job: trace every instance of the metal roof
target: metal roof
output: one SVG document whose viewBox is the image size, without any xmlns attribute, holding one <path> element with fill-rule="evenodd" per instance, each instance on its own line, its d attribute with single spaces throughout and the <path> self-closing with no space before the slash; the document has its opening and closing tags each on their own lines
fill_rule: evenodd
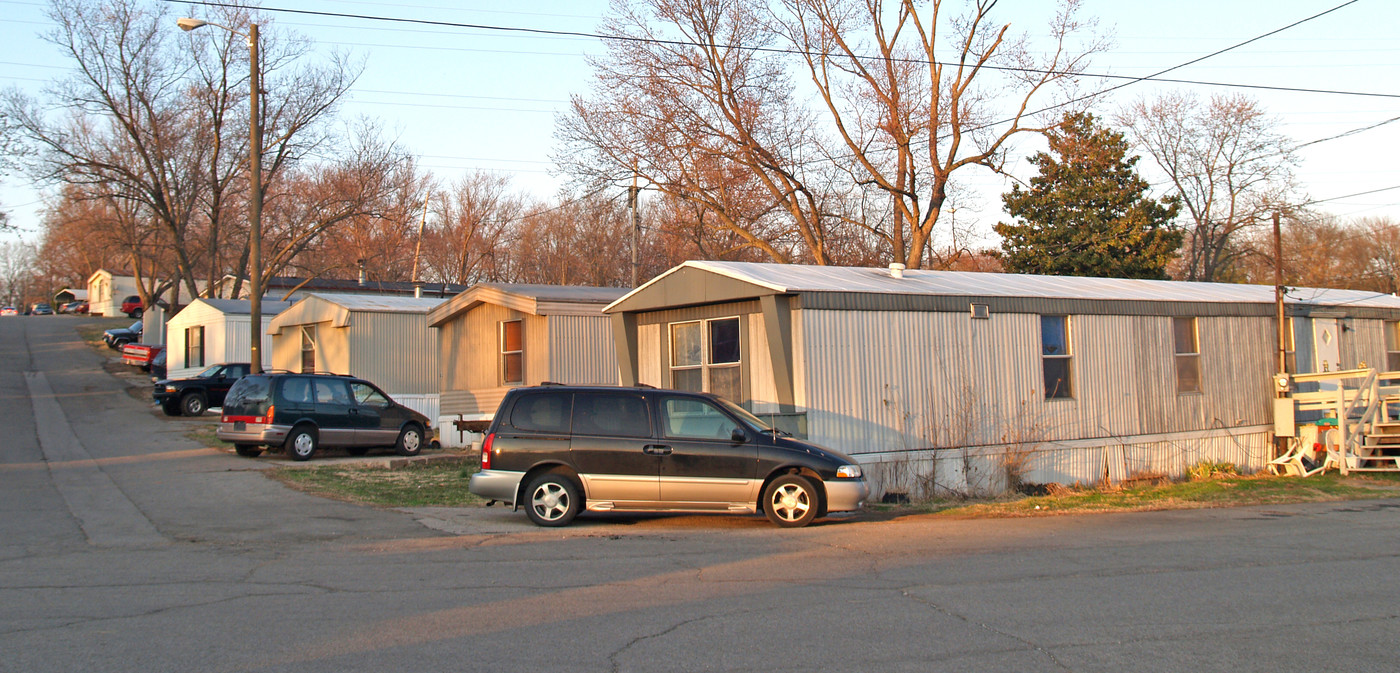
<svg viewBox="0 0 1400 673">
<path fill-rule="evenodd" d="M 486 282 L 473 287 L 491 287 L 507 293 L 526 297 L 541 301 L 551 301 L 606 304 L 616 300 L 628 292 L 628 288 L 534 284 L 518 284 Z"/>
<path fill-rule="evenodd" d="M 876 295 L 957 296 L 1047 299 L 1169 302 L 1273 304 L 1274 286 L 1220 283 L 1032 275 L 978 272 L 903 270 L 903 278 L 894 278 L 888 268 L 845 267 L 711 261 L 687 261 L 642 285 L 603 310 L 608 311 L 685 268 L 704 271 L 763 288 L 775 294 L 828 293 Z M 1314 288 L 1288 288 L 1284 302 L 1293 305 L 1400 309 L 1400 297 L 1376 292 Z"/>
<path fill-rule="evenodd" d="M 227 314 L 246 315 L 250 314 L 250 300 L 214 298 L 200 298 L 191 303 L 201 302 L 222 313 Z M 293 302 L 264 299 L 261 304 L 261 311 L 264 316 L 271 316 L 281 312 L 290 306 Z"/>
<path fill-rule="evenodd" d="M 410 296 L 351 294 L 342 294 L 315 292 L 306 296 L 315 297 L 351 311 L 361 311 L 399 313 L 428 313 L 431 309 L 448 299 L 441 297 L 428 297 L 418 298 Z"/>
</svg>

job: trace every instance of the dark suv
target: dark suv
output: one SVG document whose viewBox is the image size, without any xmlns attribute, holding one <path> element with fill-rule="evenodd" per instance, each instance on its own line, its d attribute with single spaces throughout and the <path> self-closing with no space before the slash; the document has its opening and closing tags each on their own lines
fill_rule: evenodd
<svg viewBox="0 0 1400 673">
<path fill-rule="evenodd" d="M 524 508 L 533 522 L 544 527 L 568 525 L 580 511 L 652 510 L 753 513 L 762 510 L 772 522 L 785 527 L 804 526 L 829 512 L 858 509 L 870 492 L 858 463 L 847 456 L 786 435 L 738 406 L 710 394 L 648 388 L 587 387 L 547 385 L 509 390 L 496 413 L 483 445 L 481 471 L 470 478 L 469 490 L 478 496 Z"/>
<path fill-rule="evenodd" d="M 218 438 L 233 444 L 239 456 L 256 457 L 267 447 L 283 447 L 290 458 L 301 461 L 309 459 L 320 446 L 344 447 L 353 455 L 363 455 L 369 448 L 392 446 L 399 455 L 416 456 L 432 439 L 431 424 L 426 416 L 397 403 L 368 381 L 343 375 L 275 373 L 243 376 L 229 391 L 224 401 Z"/>
<path fill-rule="evenodd" d="M 153 397 L 167 415 L 174 416 L 182 413 L 188 416 L 201 416 L 209 407 L 222 407 L 227 393 L 238 380 L 250 373 L 250 366 L 247 362 L 212 365 L 192 378 L 155 381 Z"/>
</svg>

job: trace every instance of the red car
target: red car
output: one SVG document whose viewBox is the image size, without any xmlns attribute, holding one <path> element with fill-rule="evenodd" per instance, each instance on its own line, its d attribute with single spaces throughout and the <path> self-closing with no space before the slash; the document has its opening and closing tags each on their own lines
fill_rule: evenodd
<svg viewBox="0 0 1400 673">
<path fill-rule="evenodd" d="M 123 360 L 125 364 L 139 367 L 142 371 L 149 371 L 155 356 L 165 349 L 163 345 L 132 343 L 122 346 Z"/>
<path fill-rule="evenodd" d="M 132 295 L 125 298 L 121 304 L 120 311 L 132 318 L 140 318 L 143 313 L 143 305 L 139 295 Z"/>
</svg>

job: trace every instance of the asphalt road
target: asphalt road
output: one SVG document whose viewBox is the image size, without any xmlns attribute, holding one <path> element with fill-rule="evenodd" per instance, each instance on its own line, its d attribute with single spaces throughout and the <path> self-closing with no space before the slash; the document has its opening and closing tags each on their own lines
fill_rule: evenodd
<svg viewBox="0 0 1400 673">
<path fill-rule="evenodd" d="M 1365 671 L 1394 671 L 1400 639 L 1400 500 L 1137 514 L 977 520 L 859 515 L 795 530 L 779 530 L 758 517 L 619 517 L 587 520 L 564 530 L 534 529 L 521 514 L 494 509 L 383 510 L 324 500 L 288 490 L 260 474 L 270 461 L 242 459 L 188 436 L 202 421 L 164 418 L 103 368 L 105 358 L 79 341 L 73 327 L 86 319 L 58 316 L 0 319 L 0 671 Z"/>
</svg>

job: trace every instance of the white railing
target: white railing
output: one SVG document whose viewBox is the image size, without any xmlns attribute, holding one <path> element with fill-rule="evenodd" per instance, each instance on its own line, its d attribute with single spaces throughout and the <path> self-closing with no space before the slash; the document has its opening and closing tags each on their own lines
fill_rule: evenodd
<svg viewBox="0 0 1400 673">
<path fill-rule="evenodd" d="M 1390 421 L 1389 402 L 1400 401 L 1400 372 L 1378 372 L 1371 368 L 1297 375 L 1292 378 L 1295 384 L 1316 383 L 1327 389 L 1310 392 L 1293 392 L 1292 397 L 1296 411 L 1321 411 L 1332 414 L 1337 423 L 1338 441 L 1335 447 L 1328 443 L 1328 456 L 1322 467 L 1336 467 L 1344 476 L 1349 470 L 1360 469 L 1363 461 L 1371 458 L 1374 447 L 1366 443 L 1367 436 L 1376 434 L 1376 425 Z M 1278 465 L 1285 465 L 1298 459 L 1294 454 L 1303 447 L 1297 447 L 1272 463 Z M 1305 474 L 1312 474 L 1322 470 L 1315 469 Z M 1390 385 L 1380 385 L 1384 380 Z"/>
</svg>

